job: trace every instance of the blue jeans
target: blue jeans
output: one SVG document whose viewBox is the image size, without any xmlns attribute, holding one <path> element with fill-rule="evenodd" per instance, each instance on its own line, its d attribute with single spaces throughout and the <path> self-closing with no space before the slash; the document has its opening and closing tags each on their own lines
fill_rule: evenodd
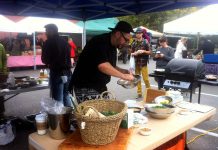
<svg viewBox="0 0 218 150">
<path fill-rule="evenodd" d="M 69 96 L 69 92 L 68 90 L 69 84 L 71 77 L 71 73 L 66 74 L 67 78 L 67 82 L 65 84 L 63 81 L 61 77 L 62 76 L 61 74 L 54 71 L 50 70 L 50 79 L 49 77 L 50 90 L 51 94 L 50 92 L 52 98 L 64 104 L 64 106 L 71 106 L 71 101 Z"/>
</svg>

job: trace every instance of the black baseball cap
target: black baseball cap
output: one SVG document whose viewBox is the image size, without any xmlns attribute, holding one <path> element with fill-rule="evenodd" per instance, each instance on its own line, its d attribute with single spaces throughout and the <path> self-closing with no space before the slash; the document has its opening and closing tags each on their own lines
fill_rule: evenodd
<svg viewBox="0 0 218 150">
<path fill-rule="evenodd" d="M 54 24 L 48 24 L 44 26 L 46 29 L 49 29 L 55 32 L 58 32 L 58 27 Z"/>
<path fill-rule="evenodd" d="M 120 31 L 126 33 L 134 32 L 132 26 L 127 22 L 123 21 L 119 21 L 114 28 L 107 28 L 113 31 Z"/>
</svg>

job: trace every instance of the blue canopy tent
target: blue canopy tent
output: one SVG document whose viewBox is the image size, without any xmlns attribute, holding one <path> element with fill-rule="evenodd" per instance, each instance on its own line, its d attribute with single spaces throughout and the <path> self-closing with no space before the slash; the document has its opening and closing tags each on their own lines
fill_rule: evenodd
<svg viewBox="0 0 218 150">
<path fill-rule="evenodd" d="M 195 6 L 203 6 L 218 3 L 218 0 L 191 0 L 193 1 L 187 0 L 0 0 L 0 14 L 8 15 L 27 16 L 51 17 L 58 18 L 62 18 L 79 20 L 84 21 L 96 19 L 115 17 L 120 16 L 131 15 L 135 15 L 145 13 L 162 11 L 180 8 L 183 8 Z M 85 28 L 86 24 L 84 22 L 82 45 L 85 46 L 86 36 Z"/>
<path fill-rule="evenodd" d="M 31 16 L 50 17 L 71 19 L 80 20 L 84 21 L 89 20 L 105 18 L 109 18 L 117 16 L 131 15 L 135 15 L 145 13 L 161 11 L 174 9 L 181 8 L 196 6 L 203 6 L 211 4 L 218 3 L 218 0 L 0 0 L 0 14 L 9 15 Z"/>
</svg>

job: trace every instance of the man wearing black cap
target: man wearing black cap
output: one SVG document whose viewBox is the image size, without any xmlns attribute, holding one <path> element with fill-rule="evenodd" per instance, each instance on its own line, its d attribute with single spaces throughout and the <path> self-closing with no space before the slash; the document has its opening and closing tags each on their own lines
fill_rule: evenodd
<svg viewBox="0 0 218 150">
<path fill-rule="evenodd" d="M 74 71 L 70 85 L 70 89 L 74 91 L 76 98 L 79 103 L 83 102 L 84 100 L 93 99 L 97 99 L 99 95 L 103 92 L 107 90 L 106 84 L 110 82 L 111 76 L 117 77 L 126 80 L 132 80 L 134 79 L 133 75 L 129 74 L 128 70 L 122 69 L 116 66 L 117 52 L 117 48 L 122 48 L 125 44 L 129 42 L 131 36 L 130 34 L 133 30 L 130 24 L 124 21 L 120 21 L 114 28 L 109 28 L 112 32 L 96 36 L 89 41 L 86 45 L 81 53 Z"/>
<path fill-rule="evenodd" d="M 138 75 L 142 74 L 143 80 L 145 82 L 146 88 L 150 88 L 150 84 L 148 74 L 148 69 L 147 65 L 149 57 L 150 53 L 151 55 L 150 45 L 147 40 L 142 37 L 143 35 L 143 30 L 141 28 L 137 28 L 136 33 L 136 39 L 132 44 L 132 51 L 131 56 L 132 54 L 135 58 L 135 74 L 139 74 Z M 141 82 L 139 82 L 137 86 L 137 94 L 138 94 L 137 98 L 141 98 L 142 96 L 142 89 Z"/>
<path fill-rule="evenodd" d="M 42 52 L 42 57 L 41 55 L 42 62 L 48 66 L 50 70 L 50 76 L 49 80 L 51 93 L 52 98 L 63 103 L 66 107 L 70 105 L 70 100 L 69 96 L 68 87 L 71 76 L 71 69 L 70 48 L 67 42 L 59 36 L 57 26 L 54 24 L 49 24 L 45 26 L 46 31 L 47 39 L 43 45 Z"/>
</svg>

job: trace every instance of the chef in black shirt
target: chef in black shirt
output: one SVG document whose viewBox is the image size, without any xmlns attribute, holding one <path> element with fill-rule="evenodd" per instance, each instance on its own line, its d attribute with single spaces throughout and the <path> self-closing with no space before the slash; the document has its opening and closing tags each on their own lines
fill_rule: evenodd
<svg viewBox="0 0 218 150">
<path fill-rule="evenodd" d="M 107 90 L 106 84 L 110 82 L 112 76 L 126 80 L 132 81 L 134 78 L 132 74 L 130 74 L 128 70 L 122 69 L 116 66 L 117 54 L 117 48 L 121 48 L 127 43 L 128 43 L 131 37 L 130 32 L 133 32 L 132 26 L 128 23 L 124 21 L 120 21 L 114 28 L 108 28 L 112 30 L 110 33 L 107 33 L 93 37 L 86 45 L 83 50 L 79 58 L 71 79 L 70 86 L 70 91 L 72 91 L 79 104 L 85 100 L 92 99 L 98 99 L 101 93 Z"/>
</svg>

